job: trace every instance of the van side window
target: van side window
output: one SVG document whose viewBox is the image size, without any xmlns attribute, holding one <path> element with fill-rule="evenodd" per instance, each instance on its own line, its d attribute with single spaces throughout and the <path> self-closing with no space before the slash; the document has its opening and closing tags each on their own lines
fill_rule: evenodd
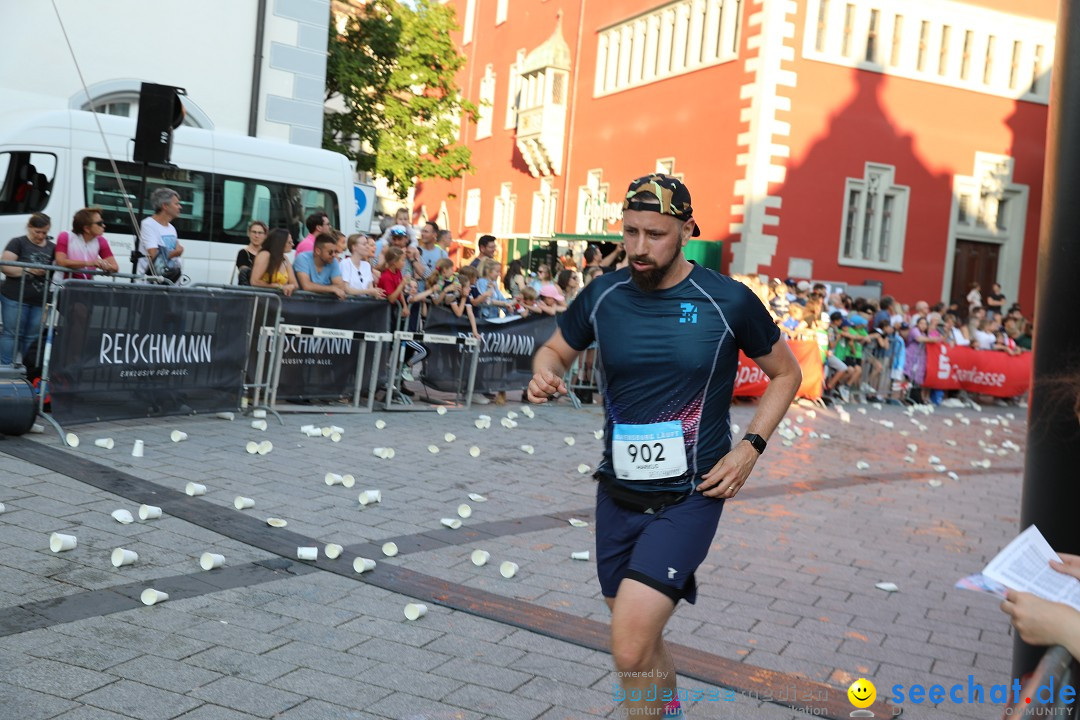
<svg viewBox="0 0 1080 720">
<path fill-rule="evenodd" d="M 149 206 L 149 197 L 158 187 L 168 187 L 179 193 L 183 208 L 182 213 L 173 223 L 181 240 L 210 240 L 209 228 L 211 176 L 207 173 L 176 168 L 149 166 L 142 209 L 134 202 L 141 185 L 142 164 L 117 162 L 124 189 L 132 202 L 138 222 L 154 212 Z M 84 163 L 84 181 L 87 207 L 101 207 L 104 221 L 114 233 L 132 234 L 131 221 L 121 193 L 120 186 L 108 160 L 99 158 L 85 158 Z"/>
<path fill-rule="evenodd" d="M 55 154 L 25 151 L 0 152 L 0 215 L 14 214 L 19 215 L 42 211 L 47 207 L 56 173 L 57 161 Z"/>
<path fill-rule="evenodd" d="M 296 186 L 270 181 L 215 175 L 214 210 L 214 240 L 242 245 L 248 243 L 247 227 L 251 220 L 262 220 L 271 228 L 288 227 L 296 243 L 308 233 L 303 223 L 308 214 L 321 209 L 334 219 L 339 218 L 337 197 L 334 192 Z"/>
</svg>

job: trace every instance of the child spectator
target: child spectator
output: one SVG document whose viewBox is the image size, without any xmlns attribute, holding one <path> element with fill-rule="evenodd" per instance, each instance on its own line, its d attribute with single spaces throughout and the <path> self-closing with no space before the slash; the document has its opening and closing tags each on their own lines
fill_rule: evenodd
<svg viewBox="0 0 1080 720">
<path fill-rule="evenodd" d="M 472 305 L 480 307 L 480 316 L 486 319 L 499 318 L 500 309 L 513 310 L 513 305 L 498 287 L 500 266 L 496 260 L 486 260 L 480 264 L 480 277 L 476 284 L 476 293 L 472 300 Z"/>
</svg>

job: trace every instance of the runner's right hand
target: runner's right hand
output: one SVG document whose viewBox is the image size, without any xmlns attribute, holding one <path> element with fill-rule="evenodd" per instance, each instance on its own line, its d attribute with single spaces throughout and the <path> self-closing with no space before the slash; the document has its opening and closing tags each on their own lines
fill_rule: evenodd
<svg viewBox="0 0 1080 720">
<path fill-rule="evenodd" d="M 568 390 L 562 377 L 554 374 L 547 370 L 539 370 L 531 379 L 527 389 L 527 400 L 532 403 L 544 403 L 553 398 L 557 394 L 568 394 Z"/>
</svg>

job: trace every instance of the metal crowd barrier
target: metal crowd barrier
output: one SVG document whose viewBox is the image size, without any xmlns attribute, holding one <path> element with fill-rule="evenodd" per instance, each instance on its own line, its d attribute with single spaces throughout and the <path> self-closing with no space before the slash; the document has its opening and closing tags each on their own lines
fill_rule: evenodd
<svg viewBox="0 0 1080 720">
<path fill-rule="evenodd" d="M 374 344 L 374 353 L 370 369 L 366 412 L 374 411 L 375 391 L 378 384 L 379 361 L 384 343 L 392 341 L 394 336 L 388 332 L 366 332 L 279 323 L 276 327 L 261 327 L 260 332 L 260 344 L 265 339 L 273 343 L 272 362 L 269 383 L 269 407 L 275 411 L 306 412 L 355 412 L 360 410 L 360 399 L 362 392 L 364 367 L 366 363 L 369 344 Z M 286 339 L 289 336 L 309 336 L 353 340 L 360 343 L 350 406 L 306 405 L 279 405 L 277 399 Z"/>
<path fill-rule="evenodd" d="M 252 317 L 249 332 L 251 336 L 257 338 L 254 366 L 252 368 L 252 358 L 248 358 L 248 369 L 243 386 L 243 403 L 251 393 L 251 402 L 245 409 L 245 413 L 255 409 L 265 409 L 273 413 L 283 426 L 284 422 L 279 413 L 274 410 L 270 402 L 271 390 L 271 372 L 276 363 L 277 345 L 268 340 L 273 335 L 262 332 L 267 328 L 274 330 L 280 327 L 282 320 L 282 295 L 276 291 L 247 286 L 197 283 L 190 287 L 208 289 L 256 297 L 256 309 Z"/>
<path fill-rule="evenodd" d="M 1003 718 L 1028 717 L 1073 717 L 1075 697 L 1070 697 L 1067 701 L 1062 698 L 1062 689 L 1066 687 L 1075 688 L 1080 674 L 1080 667 L 1065 647 L 1058 645 L 1048 649 L 1042 657 L 1035 670 L 1023 687 L 1017 702 L 1005 708 Z M 1050 697 L 1045 697 L 1047 688 L 1052 688 L 1049 692 Z"/>
<path fill-rule="evenodd" d="M 20 359 L 25 362 L 25 358 L 21 358 L 22 335 L 18 332 L 22 323 L 23 313 L 28 310 L 29 303 L 23 302 L 28 279 L 35 276 L 28 275 L 25 270 L 41 270 L 45 272 L 41 308 L 41 320 L 35 329 L 37 350 L 34 360 L 34 367 L 41 367 L 44 349 L 42 341 L 50 302 L 57 288 L 61 286 L 68 278 L 57 279 L 52 273 L 89 275 L 94 282 L 123 280 L 127 281 L 144 280 L 155 283 L 171 285 L 170 281 L 154 276 L 137 275 L 119 272 L 113 273 L 92 269 L 73 269 L 51 264 L 29 263 L 18 261 L 9 261 L 0 259 L 0 267 L 9 267 L 22 268 L 23 272 L 17 278 L 4 275 L 3 283 L 18 281 L 19 287 L 11 367 L 17 367 Z"/>
<path fill-rule="evenodd" d="M 465 409 L 471 408 L 480 351 L 480 344 L 474 336 L 462 337 L 455 335 L 432 334 L 423 332 L 407 332 L 398 330 L 393 333 L 393 343 L 389 359 L 389 369 L 386 386 L 384 410 L 407 410 L 413 404 L 408 397 L 400 393 L 399 380 L 405 361 L 403 356 L 404 342 L 409 341 L 425 344 L 433 344 L 456 345 L 460 347 L 470 348 L 472 357 L 466 375 L 466 364 L 462 363 L 455 395 L 463 400 Z M 396 392 L 403 407 L 396 408 L 392 407 Z M 462 384 L 466 385 L 462 399 Z"/>
<path fill-rule="evenodd" d="M 587 396 L 595 403 L 597 396 L 602 396 L 599 385 L 599 379 L 602 371 L 599 348 L 594 344 L 579 354 L 564 376 L 564 381 L 569 391 L 569 399 L 575 409 L 581 409 L 581 396 Z"/>
</svg>

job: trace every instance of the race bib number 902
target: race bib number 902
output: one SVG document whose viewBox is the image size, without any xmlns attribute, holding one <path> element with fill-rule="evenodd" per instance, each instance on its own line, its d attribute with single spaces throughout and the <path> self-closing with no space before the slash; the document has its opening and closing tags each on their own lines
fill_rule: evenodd
<svg viewBox="0 0 1080 720">
<path fill-rule="evenodd" d="M 612 436 L 612 456 L 616 477 L 623 480 L 636 481 L 648 481 L 682 476 L 687 469 L 683 432 L 681 421 L 637 425 L 615 424 Z"/>
</svg>

